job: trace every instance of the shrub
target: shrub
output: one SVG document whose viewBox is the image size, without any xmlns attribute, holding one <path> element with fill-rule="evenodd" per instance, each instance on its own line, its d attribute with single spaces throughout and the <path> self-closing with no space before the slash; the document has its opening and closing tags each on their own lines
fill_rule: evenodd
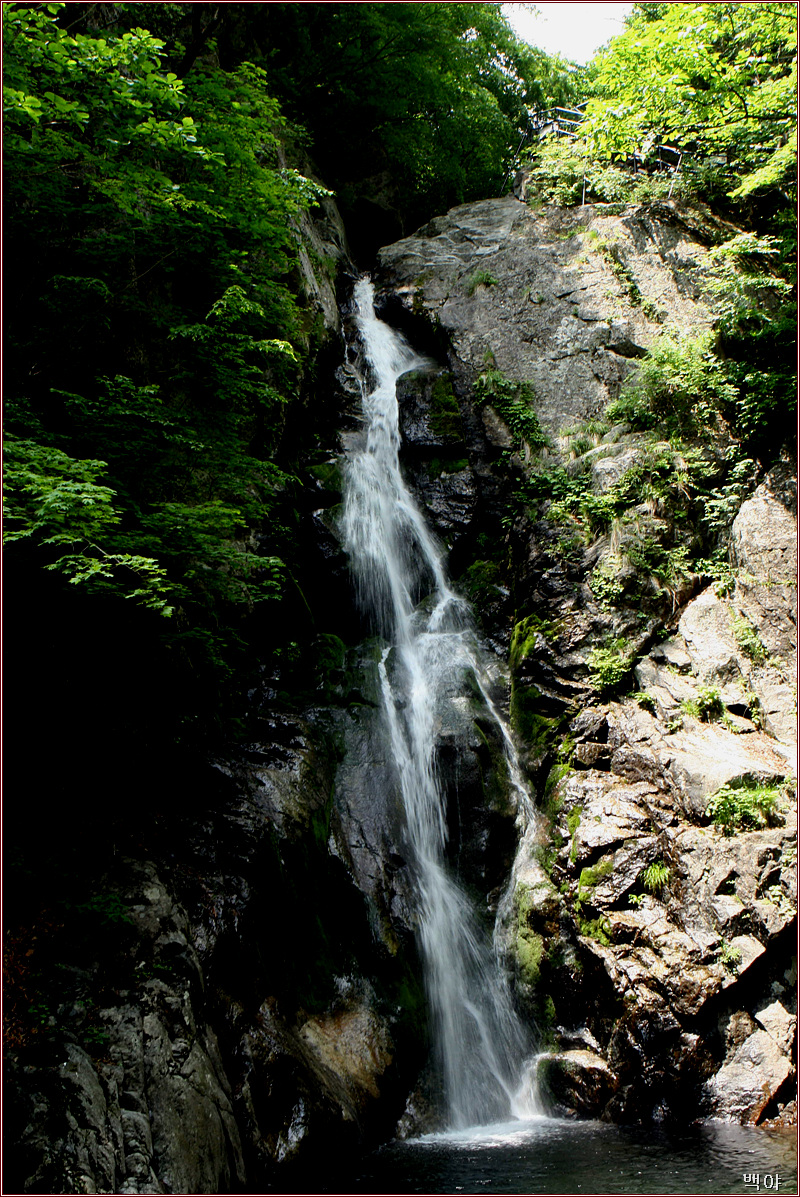
<svg viewBox="0 0 800 1197">
<path fill-rule="evenodd" d="M 667 884 L 670 878 L 670 868 L 660 859 L 651 863 L 641 872 L 640 877 L 642 886 L 650 893 L 655 894 L 660 892 Z"/>
<path fill-rule="evenodd" d="M 625 551 L 632 565 L 642 572 L 652 574 L 667 585 L 674 585 L 687 575 L 689 567 L 689 554 L 685 546 L 679 545 L 668 548 L 650 534 L 636 538 L 626 545 Z"/>
<path fill-rule="evenodd" d="M 498 281 L 491 273 L 485 270 L 476 270 L 470 277 L 467 284 L 467 295 L 471 297 L 474 295 L 479 286 L 496 286 Z"/>
<path fill-rule="evenodd" d="M 780 788 L 778 784 L 761 784 L 751 779 L 745 779 L 722 786 L 710 799 L 705 812 L 725 836 L 731 836 L 741 829 L 756 829 L 766 827 L 775 821 L 775 814 Z"/>
<path fill-rule="evenodd" d="M 683 699 L 680 706 L 684 712 L 692 717 L 705 722 L 712 722 L 723 717 L 725 710 L 719 690 L 715 687 L 706 685 L 698 688 L 696 699 Z"/>
<path fill-rule="evenodd" d="M 737 972 L 742 959 L 742 955 L 741 950 L 722 939 L 717 950 L 718 961 L 729 971 Z"/>
<path fill-rule="evenodd" d="M 756 629 L 751 625 L 747 619 L 739 615 L 734 615 L 732 622 L 734 638 L 742 651 L 755 663 L 762 663 L 767 660 L 768 653 Z"/>
<path fill-rule="evenodd" d="M 554 137 L 537 146 L 536 157 L 533 163 L 528 186 L 530 199 L 556 204 L 562 208 L 580 204 L 583 194 L 585 159 L 570 140 Z"/>
<path fill-rule="evenodd" d="M 737 394 L 736 387 L 727 380 L 722 363 L 711 350 L 713 335 L 709 332 L 696 337 L 663 335 L 652 345 L 637 374 L 624 386 L 620 397 L 608 406 L 607 415 L 612 420 L 628 420 L 634 427 L 647 428 L 662 423 L 677 430 L 688 425 L 700 429 L 716 420 L 717 413 L 723 405 L 733 403 Z"/>
<path fill-rule="evenodd" d="M 592 649 L 588 656 L 591 686 L 601 694 L 616 688 L 630 671 L 633 664 L 633 655 L 627 650 L 627 642 L 622 638 L 616 638 L 605 647 Z"/>
<path fill-rule="evenodd" d="M 580 934 L 594 940 L 604 946 L 610 946 L 611 942 L 611 924 L 607 917 L 601 915 L 593 920 L 585 921 L 578 920 L 578 926 Z"/>
<path fill-rule="evenodd" d="M 530 384 L 517 382 L 507 378 L 497 369 L 490 368 L 478 378 L 476 389 L 480 403 L 490 403 L 503 418 L 520 443 L 525 442 L 531 450 L 550 444 L 548 436 L 543 430 L 535 413 L 532 408 L 534 393 Z"/>
<path fill-rule="evenodd" d="M 611 401 L 606 408 L 606 416 L 612 424 L 621 423 L 627 424 L 635 431 L 649 430 L 655 427 L 657 418 L 651 408 L 647 396 L 641 391 L 636 389 L 632 386 L 624 387 L 618 398 Z"/>
<path fill-rule="evenodd" d="M 605 560 L 592 571 L 589 580 L 589 584 L 593 594 L 600 606 L 606 609 L 618 604 L 624 593 L 625 585 L 618 575 L 622 564 L 617 556 L 612 556 Z"/>
</svg>

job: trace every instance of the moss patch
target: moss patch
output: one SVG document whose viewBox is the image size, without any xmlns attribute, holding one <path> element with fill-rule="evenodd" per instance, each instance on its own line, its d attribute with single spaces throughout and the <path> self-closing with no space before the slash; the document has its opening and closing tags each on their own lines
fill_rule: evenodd
<svg viewBox="0 0 800 1197">
<path fill-rule="evenodd" d="M 614 863 L 612 858 L 605 858 L 593 866 L 582 869 L 579 879 L 579 895 L 582 890 L 586 891 L 597 886 L 603 878 L 613 872 Z"/>
<path fill-rule="evenodd" d="M 528 923 L 528 918 L 533 906 L 533 897 L 529 888 L 521 883 L 516 887 L 515 898 L 518 913 L 515 945 L 517 961 L 522 979 L 531 986 L 535 986 L 540 977 L 541 963 L 544 952 L 544 942 L 542 936 L 531 929 Z"/>
<path fill-rule="evenodd" d="M 476 560 L 468 567 L 459 580 L 461 586 L 471 601 L 480 609 L 481 603 L 487 601 L 495 595 L 497 586 L 501 583 L 501 570 L 498 563 L 490 560 Z"/>
<path fill-rule="evenodd" d="M 540 635 L 546 640 L 551 641 L 557 637 L 557 631 L 553 623 L 532 613 L 516 623 L 512 633 L 509 661 L 512 669 L 516 669 L 522 661 L 535 654 L 536 635 Z"/>
<path fill-rule="evenodd" d="M 325 489 L 341 495 L 343 489 L 343 476 L 339 461 L 329 461 L 310 467 L 310 473 L 315 476 Z"/>
<path fill-rule="evenodd" d="M 430 478 L 437 478 L 445 473 L 458 473 L 468 468 L 470 462 L 465 458 L 458 458 L 436 457 L 430 459 L 426 464 L 426 470 Z"/>
<path fill-rule="evenodd" d="M 539 710 L 541 695 L 537 688 L 531 685 L 527 686 L 512 678 L 510 713 L 512 728 L 536 755 L 542 755 L 552 746 L 560 721 L 559 717 L 550 717 L 542 715 Z"/>
<path fill-rule="evenodd" d="M 445 374 L 441 374 L 435 379 L 431 392 L 431 410 L 430 425 L 436 435 L 449 440 L 463 440 L 463 433 L 461 417 L 458 403 L 453 391 L 451 378 Z"/>
<path fill-rule="evenodd" d="M 582 814 L 582 806 L 576 805 L 569 813 L 566 820 L 568 832 L 571 839 L 571 845 L 569 858 L 572 863 L 577 859 L 577 846 L 575 840 L 576 835 Z"/>
</svg>

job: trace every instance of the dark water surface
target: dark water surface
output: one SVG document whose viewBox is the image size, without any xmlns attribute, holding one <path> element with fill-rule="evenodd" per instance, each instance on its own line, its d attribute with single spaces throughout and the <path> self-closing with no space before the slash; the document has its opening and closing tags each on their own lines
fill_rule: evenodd
<svg viewBox="0 0 800 1197">
<path fill-rule="evenodd" d="M 329 1177 L 328 1193 L 541 1194 L 798 1194 L 795 1131 L 773 1131 L 715 1123 L 678 1132 L 657 1128 L 622 1128 L 601 1123 L 542 1118 L 392 1143 L 367 1156 L 356 1174 Z"/>
</svg>

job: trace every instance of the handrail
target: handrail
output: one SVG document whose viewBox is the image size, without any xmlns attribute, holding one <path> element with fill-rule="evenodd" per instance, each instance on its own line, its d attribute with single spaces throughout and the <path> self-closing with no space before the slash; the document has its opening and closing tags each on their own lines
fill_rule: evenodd
<svg viewBox="0 0 800 1197">
<path fill-rule="evenodd" d="M 589 101 L 582 101 L 574 108 L 566 108 L 558 106 L 548 109 L 528 110 L 528 131 L 524 132 L 520 143 L 504 178 L 501 190 L 502 195 L 524 144 L 534 137 L 540 138 L 552 133 L 576 140 L 578 135 L 577 130 L 585 118 L 584 109 Z M 646 161 L 655 159 L 656 167 L 661 166 L 671 170 L 673 175 L 668 198 L 672 197 L 673 188 L 685 153 L 678 147 L 656 142 L 645 156 L 634 150 L 622 164 L 623 168 L 631 166 L 635 174 L 644 167 Z M 586 178 L 584 174 L 583 199 L 585 203 Z M 676 155 L 675 161 L 671 161 L 664 155 Z"/>
</svg>

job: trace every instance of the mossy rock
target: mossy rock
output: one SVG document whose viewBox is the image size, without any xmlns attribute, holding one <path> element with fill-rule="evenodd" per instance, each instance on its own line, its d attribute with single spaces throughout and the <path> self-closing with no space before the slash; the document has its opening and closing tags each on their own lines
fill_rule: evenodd
<svg viewBox="0 0 800 1197">
<path fill-rule="evenodd" d="M 343 493 L 344 483 L 341 465 L 337 459 L 309 467 L 309 471 L 321 484 L 327 490 L 339 495 Z"/>
<path fill-rule="evenodd" d="M 455 458 L 447 456 L 437 456 L 428 460 L 425 464 L 425 469 L 430 478 L 434 479 L 439 477 L 443 474 L 451 474 L 461 472 L 469 468 L 469 462 L 467 458 L 461 457 Z"/>
<path fill-rule="evenodd" d="M 482 779 L 482 786 L 485 803 L 489 809 L 503 813 L 513 812 L 515 807 L 509 775 L 508 765 L 503 747 L 498 741 L 487 735 L 479 721 L 475 720 L 473 725 L 482 745 L 478 755 L 484 758 L 484 775 Z"/>
<path fill-rule="evenodd" d="M 549 882 L 544 881 L 539 885 L 532 887 L 521 882 L 516 885 L 514 900 L 517 912 L 516 932 L 514 939 L 514 951 L 521 981 L 531 987 L 535 987 L 540 979 L 545 951 L 544 936 L 530 926 L 531 915 L 540 911 L 558 901 L 555 889 Z"/>
<path fill-rule="evenodd" d="M 517 679 L 512 679 L 510 714 L 512 728 L 523 741 L 534 756 L 542 756 L 553 747 L 561 720 L 559 716 L 546 716 L 541 713 L 541 693 L 534 685 L 525 685 Z"/>
<path fill-rule="evenodd" d="M 441 374 L 435 379 L 431 391 L 430 425 L 433 431 L 439 436 L 446 440 L 463 440 L 463 430 L 460 409 L 452 387 L 452 380 L 449 374 Z"/>
<path fill-rule="evenodd" d="M 518 934 L 516 940 L 516 957 L 522 979 L 533 988 L 539 981 L 542 957 L 544 952 L 544 941 L 538 933 L 527 930 Z"/>
<path fill-rule="evenodd" d="M 582 869 L 579 879 L 579 890 L 586 890 L 596 887 L 604 877 L 613 872 L 614 864 L 613 857 L 606 857 L 601 860 L 592 866 Z"/>
<path fill-rule="evenodd" d="M 502 576 L 500 567 L 497 562 L 488 560 L 476 560 L 467 569 L 458 580 L 460 586 L 472 602 L 479 607 L 494 596 L 501 581 Z"/>
</svg>

